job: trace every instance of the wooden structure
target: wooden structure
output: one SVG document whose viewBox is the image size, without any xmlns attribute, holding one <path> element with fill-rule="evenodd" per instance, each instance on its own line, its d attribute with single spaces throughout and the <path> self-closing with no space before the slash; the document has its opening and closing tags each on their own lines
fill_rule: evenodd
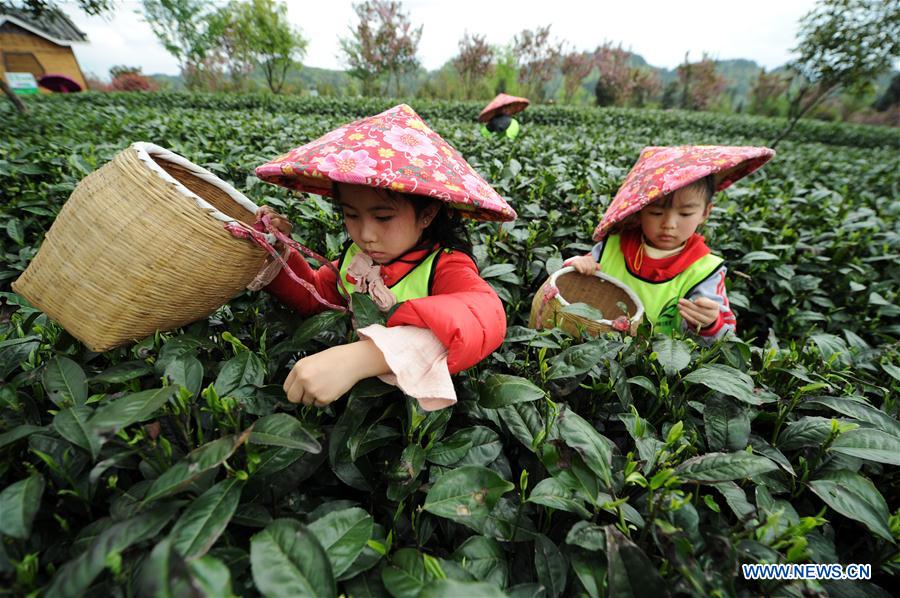
<svg viewBox="0 0 900 598">
<path fill-rule="evenodd" d="M 0 6 L 0 77 L 4 77 L 7 72 L 31 72 L 38 81 L 45 75 L 62 75 L 77 83 L 83 91 L 87 89 L 86 81 L 72 49 L 72 43 L 87 42 L 87 37 L 59 10 L 49 9 L 37 17 L 23 11 Z"/>
</svg>

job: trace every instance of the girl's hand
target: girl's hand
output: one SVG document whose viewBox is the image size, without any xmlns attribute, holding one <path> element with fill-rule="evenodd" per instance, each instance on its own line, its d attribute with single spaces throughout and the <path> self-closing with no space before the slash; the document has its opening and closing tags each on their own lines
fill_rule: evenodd
<svg viewBox="0 0 900 598">
<path fill-rule="evenodd" d="M 324 407 L 342 396 L 359 381 L 366 378 L 391 372 L 381 352 L 370 339 L 330 348 L 300 360 L 294 365 L 283 386 L 289 401 L 310 406 Z"/>
<path fill-rule="evenodd" d="M 686 321 L 689 326 L 694 329 L 705 327 L 713 323 L 718 319 L 720 310 L 717 302 L 705 297 L 700 297 L 693 301 L 683 298 L 679 300 L 678 308 L 682 318 Z"/>
<path fill-rule="evenodd" d="M 269 216 L 271 224 L 280 232 L 289 238 L 292 231 L 292 223 L 285 217 L 269 206 L 264 205 L 258 207 L 256 215 L 256 221 L 260 223 L 265 215 Z M 282 241 L 276 241 L 275 246 L 280 254 L 284 249 Z"/>
<path fill-rule="evenodd" d="M 600 270 L 600 264 L 589 255 L 572 258 L 568 263 L 568 265 L 574 268 L 579 273 L 585 275 L 591 275 Z"/>
</svg>

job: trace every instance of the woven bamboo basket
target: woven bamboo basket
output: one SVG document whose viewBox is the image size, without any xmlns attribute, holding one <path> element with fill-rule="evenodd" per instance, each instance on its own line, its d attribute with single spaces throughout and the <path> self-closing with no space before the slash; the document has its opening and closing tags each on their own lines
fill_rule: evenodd
<svg viewBox="0 0 900 598">
<path fill-rule="evenodd" d="M 237 221 L 253 225 L 257 206 L 238 191 L 208 171 L 163 148 L 149 143 L 134 143 L 78 184 L 52 225 L 34 259 L 12 288 L 94 351 L 104 351 L 145 337 L 155 332 L 174 329 L 209 315 L 245 288 L 265 264 L 266 251 L 246 240 L 239 240 L 226 230 L 225 223 Z"/>
<path fill-rule="evenodd" d="M 565 267 L 553 273 L 537 292 L 532 303 L 529 326 L 536 329 L 557 327 L 574 336 L 596 335 L 609 331 L 616 330 L 634 335 L 643 318 L 644 308 L 639 298 L 629 287 L 617 279 L 601 272 L 590 275 L 579 274 L 573 267 Z M 575 303 L 584 303 L 599 310 L 605 319 L 594 320 L 563 311 L 565 307 Z M 625 305 L 625 311 L 621 310 L 620 303 Z"/>
</svg>

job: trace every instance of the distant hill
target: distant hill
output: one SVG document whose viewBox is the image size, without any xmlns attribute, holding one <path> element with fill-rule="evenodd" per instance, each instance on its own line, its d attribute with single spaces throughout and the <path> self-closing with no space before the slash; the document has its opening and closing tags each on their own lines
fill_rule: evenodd
<svg viewBox="0 0 900 598">
<path fill-rule="evenodd" d="M 292 93 L 302 92 L 326 95 L 357 95 L 360 84 L 345 71 L 303 66 L 302 68 L 289 71 L 286 80 L 286 92 Z M 762 68 L 756 61 L 745 59 L 716 60 L 717 70 L 726 80 L 725 95 L 730 99 L 731 105 L 736 107 L 746 105 L 751 89 Z M 418 70 L 403 77 L 403 87 L 413 94 L 430 79 L 437 77 L 449 66 L 449 62 L 435 71 Z M 633 66 L 647 68 L 657 72 L 664 88 L 668 83 L 677 80 L 677 70 L 651 66 L 641 55 L 631 54 L 630 61 Z M 161 86 L 176 90 L 184 88 L 180 76 L 163 75 L 151 75 Z M 599 75 L 596 69 L 583 81 L 582 86 L 591 98 Z M 249 76 L 253 86 L 260 89 L 267 87 L 263 71 L 257 70 Z M 878 96 L 888 87 L 892 73 L 886 73 L 875 82 Z M 558 75 L 550 84 L 550 97 L 554 96 L 557 88 L 563 83 Z M 785 67 L 779 67 L 776 71 L 784 70 Z"/>
</svg>

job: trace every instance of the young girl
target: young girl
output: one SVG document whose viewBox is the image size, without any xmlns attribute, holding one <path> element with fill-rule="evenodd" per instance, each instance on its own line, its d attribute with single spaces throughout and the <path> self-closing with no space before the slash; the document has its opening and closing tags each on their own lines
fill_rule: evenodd
<svg viewBox="0 0 900 598">
<path fill-rule="evenodd" d="M 505 338 L 506 322 L 504 309 L 496 293 L 479 275 L 459 215 L 486 220 L 506 221 L 515 219 L 516 213 L 474 170 L 409 107 L 402 104 L 376 116 L 350 123 L 256 169 L 261 179 L 291 188 L 332 197 L 341 211 L 351 241 L 332 267 L 313 270 L 299 253 L 291 249 L 286 263 L 295 275 L 311 284 L 323 300 L 335 305 L 348 305 L 339 288 L 338 274 L 347 290 L 368 293 L 383 312 L 399 304 L 389 317 L 387 326 L 373 325 L 357 330 L 359 340 L 305 357 L 294 365 L 284 385 L 289 401 L 322 407 L 336 400 L 361 379 L 374 376 L 399 387 L 429 411 L 448 406 L 457 400 L 449 375 L 473 366 L 494 351 Z M 323 311 L 327 306 L 282 269 L 271 281 L 266 290 L 305 315 Z M 289 233 L 291 224 L 270 210 L 262 207 L 257 218 L 269 217 L 276 228 Z"/>
<path fill-rule="evenodd" d="M 696 146 L 646 147 L 605 213 L 593 236 L 597 243 L 589 255 L 572 258 L 565 263 L 585 275 L 600 270 L 620 280 L 634 290 L 643 303 L 646 315 L 656 331 L 665 332 L 676 329 L 694 332 L 708 343 L 736 329 L 736 319 L 730 308 L 725 289 L 726 268 L 721 257 L 713 255 L 696 229 L 710 216 L 714 192 L 723 190 L 739 179 L 758 169 L 774 155 L 774 151 L 762 147 Z"/>
</svg>

